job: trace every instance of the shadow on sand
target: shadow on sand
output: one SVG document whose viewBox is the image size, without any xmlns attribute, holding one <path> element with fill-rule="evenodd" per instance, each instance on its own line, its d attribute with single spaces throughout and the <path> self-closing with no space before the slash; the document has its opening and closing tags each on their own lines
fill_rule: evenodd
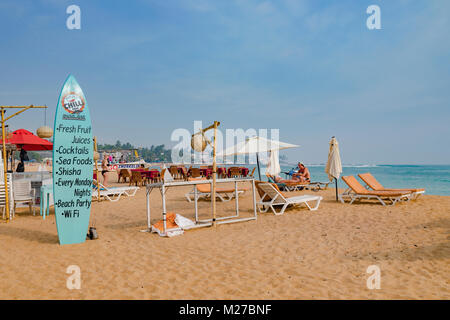
<svg viewBox="0 0 450 320">
<path fill-rule="evenodd" d="M 50 233 L 41 231 L 19 228 L 12 226 L 8 224 L 2 224 L 0 227 L 0 235 L 2 235 L 34 242 L 38 242 L 48 244 L 59 244 L 59 242 L 57 234 Z"/>
</svg>

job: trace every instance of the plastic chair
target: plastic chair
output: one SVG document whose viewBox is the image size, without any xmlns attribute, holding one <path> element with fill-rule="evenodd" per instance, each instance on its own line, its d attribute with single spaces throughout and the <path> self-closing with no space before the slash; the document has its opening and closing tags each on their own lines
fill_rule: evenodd
<svg viewBox="0 0 450 320">
<path fill-rule="evenodd" d="M 30 214 L 32 210 L 34 216 L 35 214 L 35 210 L 34 206 L 35 202 L 35 189 L 31 188 L 31 181 L 27 180 L 15 180 L 17 181 L 13 181 L 14 203 L 14 210 L 15 212 L 16 204 L 19 203 L 27 203 L 29 204 L 30 212 Z"/>
<path fill-rule="evenodd" d="M 44 221 L 47 214 L 48 217 L 50 210 L 50 195 L 52 194 L 53 190 L 53 189 L 52 185 L 43 185 L 41 186 L 40 199 L 40 215 L 43 216 Z"/>
</svg>

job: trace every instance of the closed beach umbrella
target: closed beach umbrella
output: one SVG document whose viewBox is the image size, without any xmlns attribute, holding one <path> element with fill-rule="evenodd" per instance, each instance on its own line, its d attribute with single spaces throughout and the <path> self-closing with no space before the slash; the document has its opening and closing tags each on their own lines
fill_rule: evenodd
<svg viewBox="0 0 450 320">
<path fill-rule="evenodd" d="M 246 140 L 226 149 L 217 154 L 217 156 L 229 156 L 236 155 L 249 154 L 256 153 L 258 170 L 259 178 L 261 180 L 259 161 L 258 153 L 263 152 L 268 152 L 282 150 L 284 149 L 297 147 L 299 146 L 274 140 L 270 140 L 259 136 L 253 136 L 255 137 L 247 138 Z"/>
<path fill-rule="evenodd" d="M 270 154 L 269 161 L 267 166 L 266 173 L 272 176 L 277 176 L 281 171 L 281 169 L 279 163 L 279 154 L 278 150 L 274 150 L 270 152 Z"/>
<path fill-rule="evenodd" d="M 331 142 L 330 140 L 330 145 L 327 164 L 326 163 L 325 172 L 327 173 L 330 180 L 331 182 L 334 178 L 336 182 L 336 202 L 338 199 L 338 186 L 337 181 L 339 178 L 342 172 L 342 167 L 338 143 L 335 137 L 332 137 Z"/>
</svg>

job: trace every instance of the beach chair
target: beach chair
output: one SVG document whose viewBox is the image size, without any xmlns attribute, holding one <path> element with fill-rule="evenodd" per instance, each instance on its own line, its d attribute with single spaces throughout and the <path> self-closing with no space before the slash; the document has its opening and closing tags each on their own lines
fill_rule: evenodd
<svg viewBox="0 0 450 320">
<path fill-rule="evenodd" d="M 258 188 L 258 185 L 263 183 L 267 183 L 267 182 L 255 180 L 255 186 L 258 193 L 262 201 L 270 201 L 270 198 L 266 194 L 261 188 Z M 280 189 L 276 183 L 272 183 L 270 182 L 274 187 L 278 191 L 285 197 L 290 197 Z"/>
<path fill-rule="evenodd" d="M 118 180 L 119 184 L 122 178 L 124 182 L 127 182 L 127 178 L 130 179 L 131 179 L 131 175 L 128 169 L 121 169 L 118 176 Z"/>
<path fill-rule="evenodd" d="M 138 171 L 132 171 L 131 174 L 131 176 L 129 184 L 130 186 L 134 183 L 137 187 L 139 185 L 143 185 L 144 181 L 143 177 L 142 179 L 142 174 Z"/>
<path fill-rule="evenodd" d="M 179 174 L 178 167 L 176 166 L 170 166 L 169 169 L 169 171 L 173 178 L 176 180 L 181 178 Z"/>
<path fill-rule="evenodd" d="M 228 177 L 232 178 L 236 177 L 240 177 L 242 176 L 242 172 L 241 168 L 237 167 L 230 167 L 228 171 Z"/>
<path fill-rule="evenodd" d="M 409 192 L 412 194 L 411 199 L 414 200 L 418 198 L 421 195 L 425 193 L 425 189 L 421 188 L 407 188 L 403 189 L 403 188 L 398 189 L 388 188 L 384 188 L 375 178 L 371 173 L 365 173 L 357 175 L 363 180 L 367 187 L 373 190 L 378 191 L 389 191 L 393 192 L 398 191 L 404 191 Z"/>
<path fill-rule="evenodd" d="M 200 169 L 198 168 L 190 168 L 190 171 L 189 176 L 192 178 L 197 178 L 202 176 L 201 173 Z"/>
<path fill-rule="evenodd" d="M 8 185 L 9 201 L 10 205 L 9 206 L 9 217 L 10 219 L 14 217 L 15 216 L 14 205 L 11 205 L 14 201 L 13 186 L 11 182 L 12 182 L 12 175 L 11 173 L 7 173 L 7 181 Z M 4 179 L 1 179 L 0 184 L 0 207 L 2 207 L 3 217 L 3 219 L 5 219 L 6 211 L 6 197 Z"/>
<path fill-rule="evenodd" d="M 211 184 L 198 184 L 200 185 L 195 185 L 191 192 L 185 194 L 186 199 L 190 202 L 192 202 L 191 196 L 195 196 L 195 189 L 197 189 L 197 199 L 202 198 L 206 199 L 211 198 Z M 229 201 L 233 199 L 236 195 L 235 188 L 216 188 L 216 196 L 223 202 Z M 238 195 L 243 194 L 247 189 L 246 188 L 238 190 Z M 189 181 L 201 180 L 205 180 L 205 178 L 195 179 L 189 177 Z"/>
<path fill-rule="evenodd" d="M 320 203 L 323 198 L 320 196 L 306 195 L 290 197 L 286 197 L 277 187 L 270 183 L 258 183 L 257 187 L 263 194 L 260 201 L 256 203 L 260 212 L 267 212 L 269 208 L 272 210 L 275 215 L 282 215 L 287 207 L 290 205 L 299 205 L 304 204 L 310 211 L 314 211 L 318 209 Z M 276 212 L 275 206 L 281 206 L 280 211 Z M 315 206 L 312 207 L 309 203 L 315 201 Z"/>
<path fill-rule="evenodd" d="M 103 190 L 110 191 L 123 191 L 123 194 L 130 197 L 135 196 L 136 193 L 139 189 L 140 188 L 135 186 L 131 186 L 125 187 L 127 186 L 111 187 L 107 187 L 102 184 L 103 183 L 98 183 L 99 186 L 101 191 Z M 94 179 L 93 183 L 95 187 L 94 188 L 98 187 L 97 186 L 97 183 Z"/>
<path fill-rule="evenodd" d="M 35 193 L 35 189 L 31 187 L 31 182 L 30 180 L 20 179 L 21 180 L 17 180 L 13 181 L 14 206 L 14 210 L 15 212 L 16 204 L 19 203 L 28 203 L 30 211 L 30 213 L 32 212 L 34 217 L 35 213 L 35 208 L 34 206 L 36 197 Z"/>
<path fill-rule="evenodd" d="M 313 182 L 315 183 L 307 182 L 295 182 L 297 181 L 279 183 L 275 182 L 275 180 L 273 176 L 266 174 L 267 177 L 269 182 L 272 183 L 276 184 L 281 190 L 288 191 L 299 191 L 304 189 L 308 189 L 312 191 L 319 191 L 321 188 L 319 183 Z"/>
<path fill-rule="evenodd" d="M 93 183 L 92 197 L 97 200 L 99 199 L 99 196 L 112 202 L 117 202 L 120 198 L 125 192 L 124 190 L 114 190 L 114 188 L 106 189 L 104 187 L 100 187 L 100 191 L 98 190 L 96 185 Z"/>
<path fill-rule="evenodd" d="M 386 206 L 386 203 L 383 198 L 391 201 L 391 205 L 393 205 L 399 201 L 404 200 L 410 200 L 413 193 L 406 191 L 376 191 L 368 190 L 361 185 L 354 176 L 343 176 L 342 179 L 348 186 L 349 188 L 339 195 L 339 200 L 343 203 L 345 203 L 344 198 L 349 198 L 351 205 L 355 200 L 368 199 L 375 199 L 381 202 L 382 206 Z"/>
<path fill-rule="evenodd" d="M 188 169 L 187 171 L 186 167 L 182 166 L 180 168 L 179 166 L 181 176 L 183 180 L 187 181 L 188 177 Z"/>
</svg>

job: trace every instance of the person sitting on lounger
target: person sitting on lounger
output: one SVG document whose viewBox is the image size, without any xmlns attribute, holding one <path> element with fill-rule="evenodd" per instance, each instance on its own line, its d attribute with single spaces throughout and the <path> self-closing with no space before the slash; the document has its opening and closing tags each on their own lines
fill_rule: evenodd
<svg viewBox="0 0 450 320">
<path fill-rule="evenodd" d="M 293 179 L 283 179 L 282 177 L 278 176 L 270 176 L 270 178 L 272 178 L 275 183 L 290 184 L 294 184 L 302 182 L 297 178 Z"/>
<path fill-rule="evenodd" d="M 310 182 L 310 174 L 309 170 L 303 163 L 299 162 L 298 164 L 298 168 L 299 168 L 298 172 L 293 174 L 292 179 L 292 180 L 296 180 L 300 182 Z"/>
</svg>

